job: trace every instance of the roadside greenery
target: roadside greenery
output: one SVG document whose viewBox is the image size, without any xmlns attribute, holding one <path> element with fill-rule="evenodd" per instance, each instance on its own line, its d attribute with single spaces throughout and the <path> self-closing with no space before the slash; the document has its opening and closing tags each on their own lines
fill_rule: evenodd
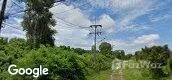
<svg viewBox="0 0 172 80">
<path fill-rule="evenodd" d="M 150 68 L 149 71 L 150 71 L 153 78 L 157 79 L 169 76 L 171 71 L 170 70 L 169 68 L 171 64 L 171 58 L 170 56 L 171 52 L 167 45 L 163 46 L 155 46 L 142 48 L 142 49 L 141 51 L 137 51 L 135 54 L 136 61 L 137 60 L 143 60 L 150 61 L 152 63 L 160 63 L 163 65 L 159 66 L 162 68 Z M 165 69 L 167 71 L 164 71 Z M 164 66 L 164 70 L 163 69 Z"/>
<path fill-rule="evenodd" d="M 172 73 L 172 60 L 170 57 L 170 53 L 171 53 L 167 46 L 159 46 L 147 47 L 141 50 L 142 51 L 137 51 L 135 55 L 133 55 L 129 54 L 125 55 L 125 51 L 121 50 L 112 51 L 111 47 L 102 44 L 100 50 L 101 48 L 100 52 L 95 53 L 90 50 L 86 50 L 78 48 L 72 48 L 68 46 L 64 46 L 56 47 L 40 45 L 40 48 L 36 49 L 31 49 L 29 48 L 26 40 L 25 39 L 21 39 L 15 38 L 9 40 L 5 38 L 0 38 L 0 80 L 33 80 L 33 76 L 19 75 L 12 76 L 7 72 L 9 65 L 14 64 L 16 64 L 19 68 L 21 67 L 26 68 L 30 67 L 31 68 L 36 68 L 40 65 L 49 69 L 49 75 L 43 76 L 41 76 L 35 80 L 40 80 L 44 79 L 49 80 L 84 80 L 88 79 L 89 80 L 94 79 L 96 80 L 108 78 L 111 72 L 111 61 L 117 58 L 123 60 L 129 60 L 140 61 L 142 60 L 155 62 L 159 62 L 163 63 L 162 68 L 158 69 L 128 69 L 130 68 L 125 69 L 125 72 L 127 80 L 134 80 L 132 79 L 138 80 L 142 78 L 142 79 L 147 80 L 168 79 L 170 76 L 171 71 Z M 134 76 L 134 74 L 136 74 L 139 76 Z M 106 48 L 106 50 L 102 49 Z"/>
<path fill-rule="evenodd" d="M 86 53 L 84 52 L 89 52 L 87 51 L 83 52 L 83 54 L 78 53 L 83 49 L 66 48 L 62 47 L 47 47 L 43 45 L 39 46 L 41 47 L 37 49 L 32 49 L 28 48 L 26 40 L 22 39 L 16 39 L 18 38 L 11 39 L 8 41 L 7 39 L 1 38 L 0 41 L 1 41 L 0 48 L 0 80 L 7 80 L 5 79 L 12 80 L 33 80 L 33 76 L 19 75 L 15 75 L 13 76 L 11 75 L 7 72 L 9 65 L 14 64 L 15 64 L 19 67 L 18 68 L 22 67 L 23 68 L 36 68 L 40 66 L 41 65 L 49 69 L 49 75 L 45 76 L 41 76 L 36 80 L 43 80 L 41 79 L 52 80 L 69 80 L 67 79 L 74 80 L 84 80 L 87 78 L 84 76 L 88 75 L 92 75 L 92 73 L 94 73 L 105 70 L 110 69 L 111 65 L 110 63 L 112 59 L 108 58 L 105 56 L 101 54 L 96 54 Z"/>
</svg>

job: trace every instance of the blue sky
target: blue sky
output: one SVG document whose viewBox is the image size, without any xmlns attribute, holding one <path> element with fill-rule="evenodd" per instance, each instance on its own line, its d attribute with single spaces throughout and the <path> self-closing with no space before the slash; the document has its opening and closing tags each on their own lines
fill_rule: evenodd
<svg viewBox="0 0 172 80">
<path fill-rule="evenodd" d="M 56 19 L 57 24 L 55 28 L 58 32 L 59 33 L 55 35 L 56 43 L 58 45 L 66 45 L 74 47 L 80 47 L 86 49 L 90 49 L 91 45 L 93 45 L 93 35 L 87 35 L 93 30 L 89 28 L 87 29 L 81 29 L 77 27 L 79 26 L 88 27 L 96 22 L 96 24 L 100 24 L 104 27 L 103 28 L 99 30 L 103 31 L 103 35 L 98 36 L 98 44 L 100 44 L 103 40 L 112 44 L 114 50 L 121 49 L 125 50 L 128 53 L 132 53 L 146 46 L 159 45 L 163 45 L 168 44 L 171 49 L 172 49 L 172 37 L 169 35 L 172 35 L 172 0 L 66 0 L 66 2 L 60 3 L 61 4 L 57 3 L 59 5 L 50 9 L 50 11 L 54 14 L 54 18 Z M 14 36 L 16 37 L 25 38 L 25 33 L 20 26 L 20 21 L 21 23 L 23 14 L 17 14 L 14 16 L 10 16 L 6 21 L 7 24 L 10 24 L 20 29 L 20 30 L 15 29 L 8 26 L 4 28 L 3 29 L 1 35 L 2 36 L 8 37 L 10 38 Z M 14 13 L 25 9 L 25 7 L 24 3 L 19 3 L 18 2 L 19 6 L 14 5 L 11 10 L 8 6 L 7 12 L 9 9 L 10 11 L 11 12 L 5 14 Z M 12 1 L 7 3 L 12 6 Z M 0 2 L 2 4 L 2 0 Z M 75 26 L 73 25 L 71 24 L 75 24 Z"/>
</svg>

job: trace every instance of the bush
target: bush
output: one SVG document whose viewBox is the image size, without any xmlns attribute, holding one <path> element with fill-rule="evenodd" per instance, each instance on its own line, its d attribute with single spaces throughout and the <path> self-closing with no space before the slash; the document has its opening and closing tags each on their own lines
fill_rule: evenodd
<svg viewBox="0 0 172 80">
<path fill-rule="evenodd" d="M 160 46 L 146 47 L 141 50 L 142 51 L 137 51 L 136 54 L 137 59 L 142 59 L 150 61 L 152 63 L 162 63 L 161 67 L 166 66 L 167 65 L 167 61 L 170 57 L 170 51 L 167 45 L 163 46 Z M 153 78 L 157 79 L 160 78 L 167 76 L 166 75 L 163 70 L 162 68 L 152 68 L 148 71 L 151 71 Z"/>
<path fill-rule="evenodd" d="M 31 51 L 22 58 L 18 59 L 16 62 L 19 67 L 30 68 L 35 68 L 40 66 L 41 64 L 44 67 L 48 68 L 50 73 L 46 76 L 41 76 L 37 79 L 40 80 L 44 79 L 51 80 L 58 79 L 62 80 L 66 80 L 70 79 L 71 80 L 84 80 L 85 78 L 85 76 L 83 72 L 82 68 L 76 59 L 78 59 L 75 53 L 73 53 L 66 51 L 55 48 L 50 48 L 52 47 L 46 48 L 47 47 L 43 47 L 37 50 L 33 50 Z M 30 80 L 34 78 L 31 76 L 17 76 L 17 78 L 22 80 L 25 79 Z"/>
<path fill-rule="evenodd" d="M 169 77 L 172 72 L 172 59 L 170 58 L 169 60 L 168 58 L 167 65 L 163 67 L 164 72 L 165 72 Z"/>
<path fill-rule="evenodd" d="M 86 66 L 87 70 L 89 70 L 88 73 L 97 72 L 104 70 L 110 69 L 111 65 L 111 61 L 113 61 L 111 59 L 106 57 L 105 55 L 101 54 L 84 54 L 83 56 L 85 57 L 85 61 L 84 59 Z"/>
</svg>

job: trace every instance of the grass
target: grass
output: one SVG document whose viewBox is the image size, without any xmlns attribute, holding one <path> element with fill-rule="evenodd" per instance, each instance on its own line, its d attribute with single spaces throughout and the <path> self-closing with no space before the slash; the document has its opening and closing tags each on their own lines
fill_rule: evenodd
<svg viewBox="0 0 172 80">
<path fill-rule="evenodd" d="M 124 76 L 125 80 L 157 80 L 157 79 L 153 79 L 150 74 L 151 74 L 149 71 L 149 69 L 142 68 L 138 69 L 140 68 L 127 68 L 123 69 L 124 74 L 123 72 L 123 74 L 126 76 Z M 87 80 L 109 80 L 110 76 L 112 72 L 111 70 L 104 70 L 106 71 L 102 71 L 95 73 L 97 72 L 95 72 L 90 75 L 86 76 L 87 78 Z M 158 79 L 159 80 L 172 80 L 172 74 L 171 77 L 165 77 L 161 79 Z M 120 75 L 119 72 L 118 72 L 113 73 L 117 75 L 116 76 L 115 76 L 117 80 L 117 77 L 120 77 L 118 75 Z"/>
<path fill-rule="evenodd" d="M 127 68 L 129 69 L 125 69 L 125 80 L 158 80 L 156 79 L 152 79 L 148 70 L 144 69 L 131 69 Z M 172 78 L 168 77 L 165 77 L 161 79 L 157 79 L 160 80 L 172 80 Z"/>
<path fill-rule="evenodd" d="M 93 73 L 93 74 L 87 76 L 87 80 L 108 80 L 110 75 L 111 75 L 111 70 L 107 70 L 105 71 L 101 71 L 97 73 Z"/>
<path fill-rule="evenodd" d="M 141 69 L 134 69 L 126 68 L 128 69 L 124 69 L 125 79 L 128 80 L 153 80 L 155 79 L 151 79 L 149 76 L 149 72 L 147 70 Z"/>
</svg>

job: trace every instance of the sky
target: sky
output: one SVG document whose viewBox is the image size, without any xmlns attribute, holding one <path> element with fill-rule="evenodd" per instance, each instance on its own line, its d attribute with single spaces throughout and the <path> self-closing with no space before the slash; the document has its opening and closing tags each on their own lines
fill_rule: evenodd
<svg viewBox="0 0 172 80">
<path fill-rule="evenodd" d="M 55 3 L 53 7 L 49 10 L 54 14 L 53 17 L 56 20 L 57 24 L 54 28 L 58 33 L 54 35 L 55 39 L 55 43 L 57 46 L 62 45 L 71 46 L 71 47 L 87 49 L 91 49 L 91 47 L 94 43 L 94 35 L 88 33 L 95 31 L 89 26 L 95 24 L 102 25 L 102 28 L 98 28 L 98 31 L 100 31 L 103 33 L 97 36 L 97 44 L 99 45 L 104 41 L 112 44 L 113 50 L 123 50 L 127 53 L 133 53 L 138 50 L 145 47 L 145 46 L 162 45 L 168 44 L 169 48 L 172 49 L 172 36 L 171 38 L 172 32 L 172 0 L 66 0 L 66 2 L 59 3 Z M 16 37 L 22 38 L 26 38 L 25 35 L 26 34 L 23 30 L 21 26 L 22 19 L 23 13 L 18 13 L 20 14 L 10 15 L 3 25 L 5 26 L 2 30 L 0 36 L 11 38 Z M 15 0 L 8 0 L 6 15 L 12 14 L 26 9 L 25 8 L 26 5 L 22 2 L 20 3 Z M 2 0 L 0 2 L 0 7 L 2 4 Z"/>
</svg>

